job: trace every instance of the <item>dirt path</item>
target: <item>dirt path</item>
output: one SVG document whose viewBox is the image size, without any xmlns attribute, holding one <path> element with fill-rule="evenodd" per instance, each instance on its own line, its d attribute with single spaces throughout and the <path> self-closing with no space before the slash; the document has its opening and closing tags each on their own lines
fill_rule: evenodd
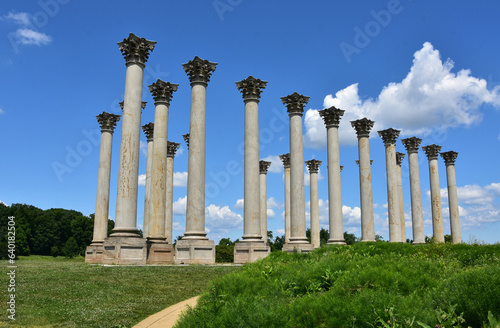
<svg viewBox="0 0 500 328">
<path fill-rule="evenodd" d="M 173 327 L 182 312 L 188 309 L 188 306 L 194 307 L 199 297 L 197 296 L 184 301 L 173 305 L 157 313 L 152 315 L 139 323 L 132 328 L 169 328 Z"/>
</svg>

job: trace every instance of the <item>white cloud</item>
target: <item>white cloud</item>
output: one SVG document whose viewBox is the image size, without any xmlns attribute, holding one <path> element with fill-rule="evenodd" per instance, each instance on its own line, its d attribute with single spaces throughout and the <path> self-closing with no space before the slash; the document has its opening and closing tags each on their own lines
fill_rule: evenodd
<svg viewBox="0 0 500 328">
<path fill-rule="evenodd" d="M 270 209 L 280 209 L 284 207 L 284 204 L 277 201 L 274 197 L 270 197 L 267 201 L 267 208 Z"/>
<path fill-rule="evenodd" d="M 38 45 L 38 46 L 51 44 L 52 38 L 49 36 L 47 34 L 35 31 L 29 28 L 23 28 L 17 30 L 13 35 L 15 38 L 17 43 L 24 45 Z"/>
<path fill-rule="evenodd" d="M 357 138 L 354 130 L 349 122 L 365 116 L 376 122 L 371 134 L 376 136 L 376 131 L 390 127 L 402 129 L 401 136 L 416 135 L 428 135 L 435 129 L 445 130 L 449 128 L 461 126 L 470 126 L 481 121 L 482 115 L 479 109 L 482 104 L 489 104 L 500 107 L 500 85 L 488 91 L 486 80 L 471 76 L 471 71 L 462 69 L 457 73 L 452 72 L 454 65 L 453 61 L 449 59 L 443 63 L 438 50 L 434 49 L 431 43 L 427 42 L 415 53 L 412 67 L 406 77 L 400 82 L 392 82 L 383 88 L 376 99 L 369 98 L 364 100 L 360 97 L 357 82 L 339 91 L 334 95 L 327 95 L 324 100 L 324 108 L 335 106 L 346 111 L 339 125 L 340 140 L 341 144 L 356 144 Z M 305 120 L 306 132 L 304 138 L 305 146 L 313 148 L 322 148 L 326 146 L 326 130 L 317 110 L 309 109 L 306 113 Z"/>
<path fill-rule="evenodd" d="M 30 14 L 25 12 L 16 13 L 10 12 L 9 13 L 9 14 L 5 16 L 5 19 L 10 20 L 19 25 L 27 26 L 31 25 L 31 21 Z"/>
<path fill-rule="evenodd" d="M 271 165 L 268 170 L 268 173 L 279 173 L 283 171 L 283 165 L 279 157 L 280 156 L 268 156 L 262 159 L 262 160 L 271 162 Z"/>
<path fill-rule="evenodd" d="M 6 203 L 0 200 L 0 204 L 2 204 L 6 206 L 8 206 Z"/>
<path fill-rule="evenodd" d="M 352 208 L 348 206 L 344 205 L 342 207 L 342 212 L 344 221 L 346 226 L 352 226 L 356 225 L 360 226 L 361 224 L 361 212 L 359 207 L 356 207 Z"/>
<path fill-rule="evenodd" d="M 233 206 L 237 209 L 243 209 L 244 207 L 244 199 L 238 199 L 236 202 L 235 206 Z"/>
<path fill-rule="evenodd" d="M 182 146 L 180 146 L 177 151 L 176 154 L 176 156 L 179 156 L 183 154 L 184 153 L 184 149 L 186 149 Z"/>
<path fill-rule="evenodd" d="M 210 204 L 206 209 L 206 222 L 207 228 L 216 233 L 228 234 L 236 229 L 243 229 L 243 218 L 238 214 L 230 210 L 228 206 L 221 206 Z"/>
<path fill-rule="evenodd" d="M 0 107 L 0 114 L 1 114 L 5 113 Z"/>
<path fill-rule="evenodd" d="M 145 186 L 146 182 L 146 174 L 140 174 L 138 177 L 138 185 L 141 186 Z"/>
<path fill-rule="evenodd" d="M 272 218 L 276 216 L 276 214 L 274 210 L 272 209 L 267 209 L 267 215 L 268 219 L 270 217 Z"/>
<path fill-rule="evenodd" d="M 285 233 L 285 229 L 276 229 L 275 231 L 275 235 L 284 235 Z"/>
<path fill-rule="evenodd" d="M 146 141 L 140 140 L 140 150 L 143 155 L 147 157 L 147 145 L 148 143 Z"/>
<path fill-rule="evenodd" d="M 174 183 L 173 181 L 174 187 L 186 187 L 187 185 L 187 180 L 188 172 L 174 172 Z"/>
<path fill-rule="evenodd" d="M 173 213 L 177 215 L 185 215 L 186 213 L 187 196 L 183 196 L 185 197 L 180 198 L 176 201 L 173 204 Z"/>
</svg>

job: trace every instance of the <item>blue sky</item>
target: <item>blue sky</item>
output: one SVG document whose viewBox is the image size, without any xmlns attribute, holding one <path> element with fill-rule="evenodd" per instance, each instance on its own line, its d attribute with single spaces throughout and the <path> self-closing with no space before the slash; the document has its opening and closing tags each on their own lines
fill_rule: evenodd
<svg viewBox="0 0 500 328">
<path fill-rule="evenodd" d="M 495 1 L 480 2 L 411 0 L 371 1 L 261 1 L 239 0 L 189 1 L 111 1 L 42 0 L 34 1 L 1 2 L 0 8 L 0 147 L 2 151 L 0 200 L 6 204 L 25 203 L 45 209 L 57 207 L 77 210 L 87 215 L 94 213 L 97 178 L 100 130 L 95 117 L 103 111 L 120 114 L 125 82 L 125 62 L 116 44 L 131 33 L 158 42 L 146 65 L 143 99 L 148 102 L 142 117 L 142 125 L 154 120 L 154 103 L 146 86 L 159 79 L 180 85 L 171 102 L 169 117 L 169 140 L 182 143 L 175 160 L 174 237 L 184 232 L 187 165 L 187 150 L 181 135 L 189 132 L 190 86 L 182 65 L 197 56 L 219 63 L 207 89 L 207 175 L 206 224 L 209 237 L 217 241 L 223 237 L 240 238 L 243 233 L 243 147 L 244 106 L 242 98 L 234 83 L 251 75 L 269 82 L 262 94 L 260 105 L 261 158 L 274 161 L 268 176 L 268 228 L 276 234 L 283 234 L 283 170 L 277 156 L 289 152 L 288 117 L 280 98 L 296 91 L 310 97 L 304 116 L 304 159 L 323 160 L 319 183 L 321 227 L 328 228 L 328 215 L 326 167 L 326 130 L 316 111 L 334 105 L 346 111 L 340 125 L 344 229 L 360 237 L 359 186 L 356 137 L 349 121 L 365 116 L 377 122 L 370 140 L 373 174 L 376 232 L 388 240 L 386 181 L 384 145 L 375 131 L 390 127 L 401 129 L 401 137 L 417 136 L 423 139 L 422 145 L 440 144 L 443 151 L 459 151 L 456 167 L 463 241 L 477 239 L 492 243 L 500 241 L 500 175 L 498 171 L 500 140 L 500 75 L 499 4 Z M 420 150 L 419 159 L 426 235 L 432 235 L 428 169 L 426 155 Z M 120 121 L 114 133 L 110 203 L 110 217 L 114 219 L 121 126 Z M 411 223 L 408 166 L 406 157 L 402 166 L 407 235 L 411 238 Z M 439 158 L 445 233 L 449 233 L 444 160 Z M 138 226 L 142 228 L 144 187 L 139 186 Z M 145 138 L 142 134 L 143 152 L 140 159 L 140 175 L 146 172 Z M 407 153 L 399 139 L 396 151 Z M 306 203 L 309 199 L 309 186 L 306 186 Z"/>
</svg>

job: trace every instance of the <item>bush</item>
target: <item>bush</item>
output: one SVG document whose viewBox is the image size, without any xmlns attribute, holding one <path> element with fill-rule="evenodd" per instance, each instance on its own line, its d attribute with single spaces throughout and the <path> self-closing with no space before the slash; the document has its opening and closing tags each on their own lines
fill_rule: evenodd
<svg viewBox="0 0 500 328">
<path fill-rule="evenodd" d="M 65 244 L 62 250 L 64 256 L 68 258 L 72 258 L 78 255 L 79 255 L 79 248 L 77 243 L 74 237 L 70 237 Z"/>
<path fill-rule="evenodd" d="M 229 245 L 231 246 L 225 245 L 216 245 L 216 257 L 215 261 L 218 263 L 225 263 L 230 262 L 228 263 L 234 262 L 234 245 Z"/>
<path fill-rule="evenodd" d="M 56 257 L 59 255 L 59 250 L 57 246 L 52 246 L 51 249 L 51 256 Z"/>
</svg>

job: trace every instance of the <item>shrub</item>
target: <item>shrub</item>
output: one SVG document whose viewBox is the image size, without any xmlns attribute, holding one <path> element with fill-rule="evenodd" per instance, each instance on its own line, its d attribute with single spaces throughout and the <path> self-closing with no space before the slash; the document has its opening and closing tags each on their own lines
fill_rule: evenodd
<svg viewBox="0 0 500 328">
<path fill-rule="evenodd" d="M 231 246 L 225 245 L 216 245 L 216 259 L 215 259 L 217 263 L 222 263 L 233 262 L 234 260 L 234 245 L 229 245 Z"/>
<path fill-rule="evenodd" d="M 72 258 L 78 255 L 79 253 L 79 248 L 77 243 L 74 237 L 70 237 L 65 244 L 62 250 L 64 256 L 68 258 Z"/>
</svg>

